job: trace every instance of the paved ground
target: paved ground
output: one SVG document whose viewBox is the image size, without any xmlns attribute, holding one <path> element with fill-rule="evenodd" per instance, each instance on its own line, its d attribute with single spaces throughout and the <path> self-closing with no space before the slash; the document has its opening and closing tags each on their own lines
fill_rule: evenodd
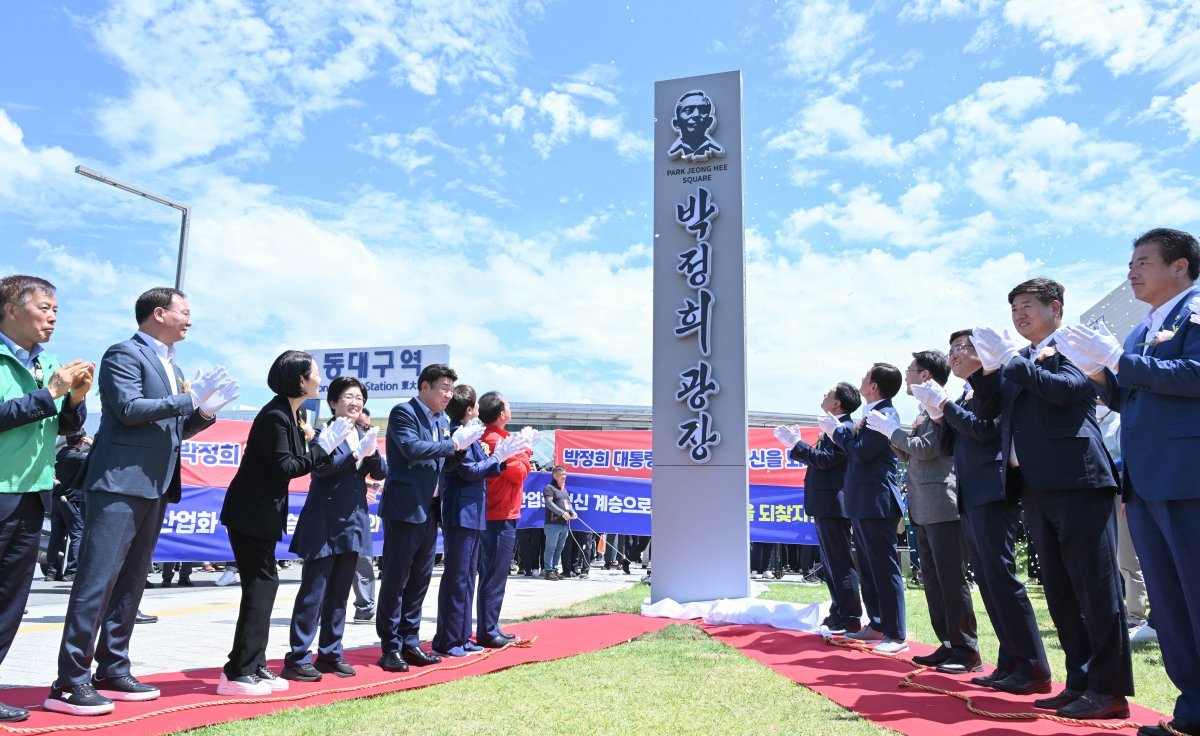
<svg viewBox="0 0 1200 736">
<path fill-rule="evenodd" d="M 222 666 L 231 643 L 240 594 L 238 586 L 218 587 L 214 584 L 220 573 L 194 572 L 195 588 L 148 589 L 143 599 L 142 611 L 159 616 L 159 623 L 137 625 L 131 646 L 134 675 Z M 61 639 L 63 618 L 71 584 L 43 582 L 40 577 L 34 583 L 26 615 L 12 647 L 0 669 L 0 687 L 49 685 L 55 677 L 56 657 Z M 517 576 L 509 577 L 501 624 L 633 585 L 641 576 L 594 569 L 589 578 L 554 581 Z M 273 613 L 268 658 L 281 658 L 287 650 L 288 629 L 294 598 L 299 586 L 300 570 L 298 565 L 281 571 L 281 584 Z M 442 570 L 435 567 L 433 582 L 426 599 L 421 639 L 431 639 L 436 625 L 437 588 Z M 379 643 L 373 625 L 346 625 L 345 647 L 375 646 Z"/>
</svg>

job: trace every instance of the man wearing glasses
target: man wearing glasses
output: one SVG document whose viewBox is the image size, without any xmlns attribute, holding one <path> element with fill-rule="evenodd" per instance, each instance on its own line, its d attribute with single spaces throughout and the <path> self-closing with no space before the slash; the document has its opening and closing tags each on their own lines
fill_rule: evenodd
<svg viewBox="0 0 1200 736">
<path fill-rule="evenodd" d="M 81 430 L 85 416 L 85 398 L 92 385 L 95 365 L 79 360 L 60 366 L 56 358 L 42 350 L 56 328 L 57 308 L 55 287 L 43 279 L 22 274 L 0 278 L 0 663 L 5 658 L 19 626 L 35 569 L 44 512 L 50 504 L 49 491 L 54 485 L 55 436 Z M 26 720 L 29 711 L 0 703 L 0 723 Z"/>
<path fill-rule="evenodd" d="M 238 384 L 220 366 L 188 383 L 175 363 L 175 346 L 186 337 L 191 324 L 189 306 L 183 293 L 171 288 L 154 288 L 140 295 L 134 308 L 139 331 L 131 338 L 108 348 L 102 360 L 99 381 L 103 412 L 82 488 L 87 493 L 85 531 L 81 545 L 77 576 L 68 604 L 58 662 L 58 676 L 42 706 L 47 710 L 74 715 L 101 715 L 113 711 L 113 700 L 144 701 L 159 697 L 159 689 L 140 683 L 130 672 L 129 642 L 167 504 L 180 501 L 181 442 L 214 424 L 216 412 L 237 396 Z M 97 666 L 94 678 L 91 671 L 93 658 Z"/>
<path fill-rule="evenodd" d="M 932 381 L 911 386 L 912 395 L 922 403 L 935 425 L 942 428 L 953 451 L 957 484 L 957 502 L 963 536 L 975 571 L 986 610 L 999 642 L 996 668 L 992 673 L 973 678 L 972 683 L 987 687 L 1012 675 L 1022 682 L 1036 684 L 1048 682 L 1050 670 L 1035 615 L 1024 585 L 1017 572 L 1015 547 L 1020 525 L 1020 505 L 1016 496 L 1007 493 L 1002 480 L 1000 464 L 1002 457 L 999 420 L 995 418 L 984 420 L 975 415 L 974 392 L 968 380 L 983 366 L 971 342 L 972 329 L 956 331 L 950 337 L 949 366 L 954 375 L 967 382 L 958 401 L 950 401 L 942 386 Z"/>
</svg>

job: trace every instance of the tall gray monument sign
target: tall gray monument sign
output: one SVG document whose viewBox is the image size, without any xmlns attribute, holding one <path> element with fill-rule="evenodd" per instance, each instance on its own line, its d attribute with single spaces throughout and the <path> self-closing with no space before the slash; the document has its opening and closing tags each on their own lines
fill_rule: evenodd
<svg viewBox="0 0 1200 736">
<path fill-rule="evenodd" d="M 653 601 L 669 598 L 681 602 L 747 596 L 749 587 L 748 476 L 745 358 L 745 301 L 741 95 L 740 71 L 656 82 L 655 96 L 653 343 Z"/>
</svg>

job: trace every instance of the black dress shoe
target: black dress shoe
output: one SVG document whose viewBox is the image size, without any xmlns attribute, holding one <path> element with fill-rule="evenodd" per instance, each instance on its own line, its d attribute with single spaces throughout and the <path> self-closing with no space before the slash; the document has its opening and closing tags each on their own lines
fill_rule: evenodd
<svg viewBox="0 0 1200 736">
<path fill-rule="evenodd" d="M 1184 720 L 1176 719 L 1169 722 L 1169 726 L 1177 733 L 1183 734 L 1186 736 L 1200 736 L 1200 722 L 1182 721 Z M 1141 726 L 1137 732 L 1137 736 L 1171 736 L 1171 733 L 1161 726 L 1156 724 Z"/>
<path fill-rule="evenodd" d="M 519 637 L 515 634 L 510 633 L 506 632 L 501 632 L 499 636 L 511 642 L 517 640 Z"/>
<path fill-rule="evenodd" d="M 28 718 L 29 712 L 25 709 L 0 703 L 0 722 L 17 722 L 22 721 Z"/>
<path fill-rule="evenodd" d="M 498 649 L 509 645 L 512 641 L 502 636 L 498 636 L 490 640 L 484 641 L 477 641 L 477 644 L 483 647 L 491 649 Z"/>
<path fill-rule="evenodd" d="M 913 656 L 912 663 L 922 666 L 931 667 L 939 665 L 953 657 L 954 653 L 950 647 L 942 645 L 932 653 L 925 655 Z"/>
<path fill-rule="evenodd" d="M 980 657 L 978 655 L 970 656 L 972 655 L 962 656 L 956 655 L 938 665 L 936 671 L 948 674 L 963 674 L 974 672 L 982 671 L 983 667 Z"/>
<path fill-rule="evenodd" d="M 184 587 L 194 587 L 195 583 L 190 578 L 180 578 L 178 585 Z"/>
<path fill-rule="evenodd" d="M 1105 695 L 1087 690 L 1075 701 L 1057 710 L 1055 714 L 1060 717 L 1081 720 L 1108 719 L 1124 719 L 1129 717 L 1130 711 L 1127 698 L 1122 695 Z"/>
<path fill-rule="evenodd" d="M 1018 673 L 1012 673 L 1003 679 L 991 682 L 991 688 L 1004 692 L 1020 695 L 1051 692 L 1051 682 L 1049 678 L 1042 680 L 1036 680 L 1030 679 Z"/>
<path fill-rule="evenodd" d="M 1068 688 L 1063 688 L 1065 689 L 1053 697 L 1038 699 L 1033 702 L 1034 707 L 1053 710 L 1057 710 L 1077 700 L 1083 693 L 1079 691 Z"/>
<path fill-rule="evenodd" d="M 139 610 L 136 615 L 135 620 L 135 624 L 146 624 L 158 622 L 158 616 L 145 614 Z"/>
<path fill-rule="evenodd" d="M 390 672 L 407 672 L 409 668 L 408 665 L 398 652 L 389 652 L 383 654 L 377 663 L 383 670 Z"/>
<path fill-rule="evenodd" d="M 441 658 L 436 655 L 428 654 L 418 647 L 407 646 L 402 648 L 401 653 L 401 657 L 411 666 L 421 667 L 440 663 Z"/>
<path fill-rule="evenodd" d="M 971 678 L 970 683 L 983 687 L 991 687 L 994 682 L 1008 677 L 1010 673 L 1001 671 L 998 669 L 987 675 Z"/>
</svg>

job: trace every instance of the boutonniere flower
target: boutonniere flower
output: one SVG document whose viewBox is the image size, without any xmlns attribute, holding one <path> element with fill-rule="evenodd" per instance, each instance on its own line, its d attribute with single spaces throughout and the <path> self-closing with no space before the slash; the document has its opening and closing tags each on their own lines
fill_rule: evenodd
<svg viewBox="0 0 1200 736">
<path fill-rule="evenodd" d="M 190 392 L 191 383 L 185 379 L 179 381 L 180 394 L 181 393 L 185 394 Z"/>
<path fill-rule="evenodd" d="M 443 428 L 443 434 L 444 438 L 448 439 L 452 436 L 448 428 Z"/>
<path fill-rule="evenodd" d="M 914 430 L 916 429 L 927 420 L 928 416 L 923 410 L 914 420 L 911 425 Z"/>
<path fill-rule="evenodd" d="M 860 420 L 853 425 L 855 430 L 862 430 L 865 426 L 865 419 Z"/>
<path fill-rule="evenodd" d="M 476 443 L 482 448 L 482 453 L 486 456 L 490 456 L 492 451 L 486 443 L 480 441 Z"/>
<path fill-rule="evenodd" d="M 1036 361 L 1040 362 L 1047 358 L 1057 354 L 1057 350 L 1054 346 L 1048 345 L 1040 351 L 1036 357 Z"/>
<path fill-rule="evenodd" d="M 1157 332 L 1151 340 L 1136 345 L 1141 346 L 1148 346 L 1152 347 L 1161 343 L 1171 340 L 1175 335 L 1178 329 L 1177 327 L 1169 329 L 1163 329 Z M 1195 315 L 1193 315 L 1193 321 L 1195 321 Z"/>
</svg>

